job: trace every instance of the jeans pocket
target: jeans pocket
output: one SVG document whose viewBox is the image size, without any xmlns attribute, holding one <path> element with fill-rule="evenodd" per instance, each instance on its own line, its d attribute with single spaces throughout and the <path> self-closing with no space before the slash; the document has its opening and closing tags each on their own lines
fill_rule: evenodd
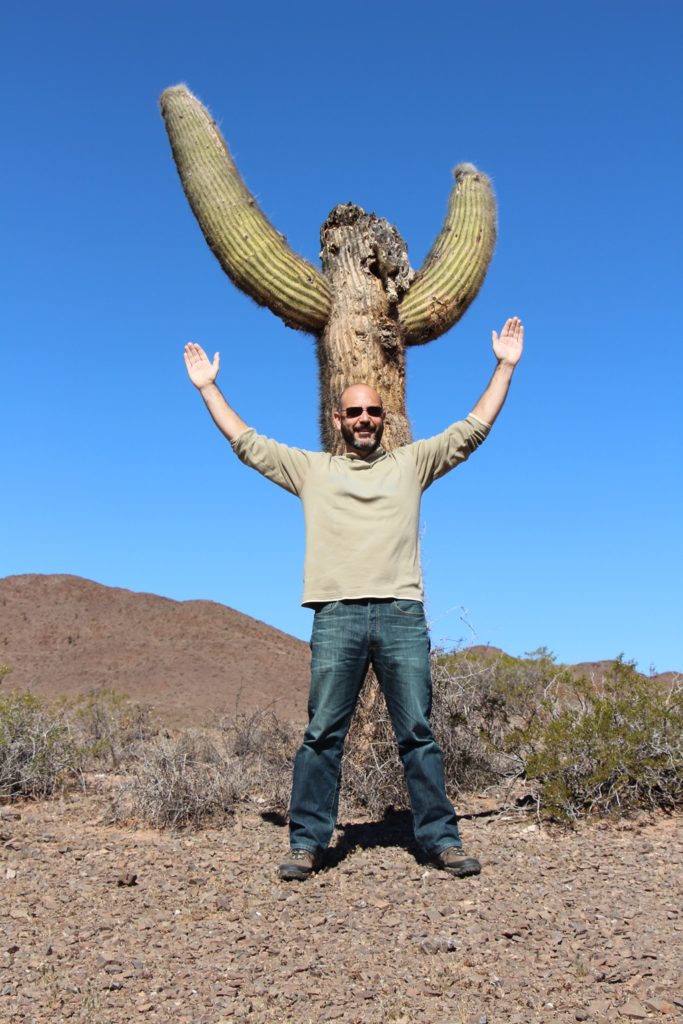
<svg viewBox="0 0 683 1024">
<path fill-rule="evenodd" d="M 396 610 L 402 614 L 417 617 L 425 615 L 422 603 L 420 601 L 404 599 L 395 599 L 393 603 Z"/>
<path fill-rule="evenodd" d="M 339 599 L 334 601 L 317 604 L 315 607 L 315 617 L 323 617 L 333 612 L 340 603 Z"/>
</svg>

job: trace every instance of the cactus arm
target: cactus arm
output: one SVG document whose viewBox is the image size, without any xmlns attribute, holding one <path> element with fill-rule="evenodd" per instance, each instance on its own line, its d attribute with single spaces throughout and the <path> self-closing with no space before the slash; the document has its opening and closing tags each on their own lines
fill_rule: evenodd
<svg viewBox="0 0 683 1024">
<path fill-rule="evenodd" d="M 477 294 L 486 274 L 493 252 L 496 236 L 496 204 L 490 180 L 470 164 L 460 164 L 454 170 L 455 184 L 450 196 L 447 214 L 441 230 L 422 267 L 401 302 L 399 313 L 406 335 L 406 346 L 429 342 L 451 328 L 461 317 Z"/>
<path fill-rule="evenodd" d="M 159 101 L 179 175 L 186 195 L 210 248 L 235 285 L 281 318 L 290 327 L 317 334 L 325 327 L 330 311 L 330 290 L 325 278 L 313 265 L 293 252 L 264 215 L 243 182 L 227 146 L 209 113 L 184 85 L 166 89 Z"/>
</svg>

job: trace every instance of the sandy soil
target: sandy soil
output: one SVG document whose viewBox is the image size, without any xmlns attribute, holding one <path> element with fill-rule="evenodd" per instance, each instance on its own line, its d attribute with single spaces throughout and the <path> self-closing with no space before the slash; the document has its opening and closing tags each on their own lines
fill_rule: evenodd
<svg viewBox="0 0 683 1024">
<path fill-rule="evenodd" d="M 411 846 L 408 816 L 395 813 L 380 823 L 349 819 L 338 829 L 324 869 L 306 883 L 280 883 L 275 869 L 288 841 L 283 819 L 251 808 L 243 810 L 223 828 L 177 835 L 107 824 L 105 796 L 79 794 L 60 800 L 0 810 L 0 1020 L 10 1022 L 222 1022 L 425 1022 L 445 1024 L 683 1019 L 683 820 L 679 817 L 583 828 L 573 833 L 539 827 L 532 816 L 478 813 L 462 821 L 466 847 L 480 856 L 484 868 L 479 878 L 456 880 L 424 863 Z"/>
</svg>

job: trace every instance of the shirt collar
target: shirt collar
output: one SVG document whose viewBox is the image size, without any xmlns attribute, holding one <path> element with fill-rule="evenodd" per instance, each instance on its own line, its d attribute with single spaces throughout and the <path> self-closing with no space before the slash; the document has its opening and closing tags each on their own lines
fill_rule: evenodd
<svg viewBox="0 0 683 1024">
<path fill-rule="evenodd" d="M 346 458 L 353 461 L 360 461 L 366 463 L 373 463 L 385 455 L 385 451 L 380 444 L 370 455 L 364 458 L 355 452 L 345 452 L 342 457 Z"/>
</svg>

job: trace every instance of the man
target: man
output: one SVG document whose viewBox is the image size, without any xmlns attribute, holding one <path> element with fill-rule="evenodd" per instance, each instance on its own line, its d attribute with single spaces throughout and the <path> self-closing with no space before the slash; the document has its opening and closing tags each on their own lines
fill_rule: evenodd
<svg viewBox="0 0 683 1024">
<path fill-rule="evenodd" d="M 469 416 L 438 435 L 385 453 L 381 446 L 385 414 L 379 394 L 366 383 L 352 384 L 341 396 L 333 420 L 344 441 L 345 453 L 338 456 L 292 448 L 255 433 L 228 404 L 215 383 L 219 368 L 218 352 L 211 363 L 198 344 L 185 345 L 185 362 L 190 379 L 199 390 L 214 421 L 242 461 L 303 500 L 306 528 L 306 547 L 303 604 L 314 609 L 308 727 L 295 761 L 290 812 L 290 855 L 278 870 L 284 880 L 306 880 L 319 866 L 336 824 L 343 745 L 367 669 L 372 665 L 386 699 L 406 777 L 416 839 L 439 867 L 460 878 L 480 873 L 479 861 L 463 852 L 455 810 L 446 796 L 441 753 L 430 728 L 431 695 L 430 648 L 424 613 L 418 538 L 420 495 L 435 480 L 466 459 L 485 438 L 506 399 L 513 372 L 522 354 L 523 326 L 517 317 L 507 320 L 500 335 L 491 332 L 497 365 L 489 384 Z"/>
</svg>

